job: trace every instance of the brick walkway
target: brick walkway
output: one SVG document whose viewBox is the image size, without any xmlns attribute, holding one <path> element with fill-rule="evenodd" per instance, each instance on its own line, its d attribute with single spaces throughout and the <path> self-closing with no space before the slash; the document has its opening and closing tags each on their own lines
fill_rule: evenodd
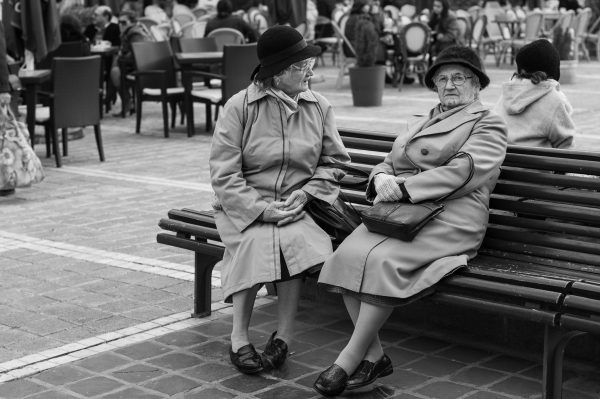
<svg viewBox="0 0 600 399">
<path fill-rule="evenodd" d="M 330 364 L 348 336 L 349 328 L 343 308 L 332 304 L 316 308 L 313 302 L 304 302 L 298 339 L 288 366 L 280 372 L 251 378 L 238 375 L 228 362 L 226 350 L 230 325 L 229 308 L 221 302 L 219 272 L 213 275 L 214 316 L 210 321 L 189 319 L 192 293 L 192 254 L 156 244 L 157 222 L 171 207 L 207 208 L 211 198 L 207 162 L 211 138 L 199 125 L 196 137 L 186 138 L 184 126 L 178 126 L 168 140 L 163 138 L 158 106 L 145 106 L 142 134 L 134 135 L 134 118 L 107 117 L 102 123 L 107 161 L 100 164 L 90 128 L 81 140 L 72 141 L 62 169 L 55 169 L 53 159 L 42 158 L 47 174 L 46 181 L 0 200 L 0 398 L 146 398 L 163 397 L 198 398 L 293 398 L 316 397 L 310 387 L 317 373 Z M 448 341 L 422 337 L 409 326 L 390 324 L 385 332 L 385 345 L 397 371 L 374 390 L 346 396 L 365 398 L 540 398 L 540 369 L 535 360 L 524 360 L 494 351 L 457 346 Z M 321 68 L 317 70 L 326 80 L 313 86 L 333 102 L 339 125 L 399 132 L 402 121 L 435 105 L 435 94 L 415 85 L 405 86 L 402 92 L 387 88 L 382 108 L 352 108 L 346 77 L 344 89 L 334 90 L 335 68 Z M 580 133 L 575 142 L 576 149 L 600 150 L 600 100 L 600 70 L 596 62 L 579 64 L 579 83 L 563 87 L 575 108 L 575 117 Z M 565 398 L 591 399 L 600 397 L 600 375 L 580 369 L 567 374 Z M 273 329 L 271 299 L 263 298 L 253 321 L 253 336 L 261 348 Z M 488 68 L 493 84 L 481 94 L 484 103 L 493 103 L 499 94 L 499 83 L 511 76 L 511 68 Z M 35 150 L 43 158 L 46 149 L 42 143 Z M 196 121 L 203 121 L 202 107 L 198 107 Z"/>
</svg>

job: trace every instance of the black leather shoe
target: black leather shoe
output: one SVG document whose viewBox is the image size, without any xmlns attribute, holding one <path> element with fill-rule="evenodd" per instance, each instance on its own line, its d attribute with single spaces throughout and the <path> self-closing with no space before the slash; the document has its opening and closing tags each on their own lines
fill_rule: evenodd
<svg viewBox="0 0 600 399">
<path fill-rule="evenodd" d="M 374 382 L 377 378 L 387 376 L 393 373 L 393 368 L 391 360 L 388 356 L 384 354 L 381 359 L 374 363 L 364 360 L 361 362 L 355 371 L 348 380 L 346 389 L 351 390 L 366 386 Z"/>
<path fill-rule="evenodd" d="M 322 395 L 330 397 L 340 395 L 345 390 L 348 379 L 348 375 L 341 367 L 336 364 L 334 364 L 321 373 L 313 385 L 313 388 Z"/>
<path fill-rule="evenodd" d="M 266 369 L 276 369 L 280 367 L 285 362 L 287 355 L 288 351 L 288 347 L 286 343 L 282 340 L 278 338 L 274 338 L 277 332 L 276 330 L 271 336 L 267 343 L 264 351 L 261 356 L 263 364 Z"/>
<path fill-rule="evenodd" d="M 259 372 L 263 370 L 263 366 L 262 361 L 260 355 L 256 351 L 252 344 L 247 344 L 239 349 L 235 354 L 230 346 L 230 359 L 233 365 L 241 372 L 245 374 L 254 374 Z"/>
</svg>

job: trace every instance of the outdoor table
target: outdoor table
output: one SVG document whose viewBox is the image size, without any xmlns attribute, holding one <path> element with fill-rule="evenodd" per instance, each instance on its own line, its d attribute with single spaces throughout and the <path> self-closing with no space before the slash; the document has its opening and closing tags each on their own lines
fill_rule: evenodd
<svg viewBox="0 0 600 399">
<path fill-rule="evenodd" d="M 190 138 L 193 134 L 194 119 L 193 118 L 193 102 L 191 97 L 192 83 L 192 77 L 190 72 L 193 68 L 194 64 L 205 64 L 218 63 L 222 62 L 223 56 L 223 51 L 214 51 L 212 52 L 195 52 L 175 53 L 175 57 L 181 68 L 182 72 L 182 81 L 184 88 L 184 95 L 185 107 L 188 119 L 188 135 Z"/>
<path fill-rule="evenodd" d="M 51 75 L 51 70 L 47 69 L 39 69 L 37 70 L 20 70 L 18 76 L 25 91 L 25 98 L 27 113 L 27 126 L 30 136 L 32 148 L 34 147 L 34 138 L 36 115 L 37 91 L 39 86 L 44 82 L 50 79 Z"/>
<path fill-rule="evenodd" d="M 106 90 L 104 99 L 104 103 L 106 112 L 110 112 L 112 98 L 116 95 L 116 89 L 110 78 L 110 70 L 112 66 L 114 55 L 118 53 L 119 49 L 119 46 L 102 46 L 94 45 L 90 47 L 90 54 L 101 56 L 101 66 L 102 80 L 103 84 L 106 83 Z"/>
</svg>

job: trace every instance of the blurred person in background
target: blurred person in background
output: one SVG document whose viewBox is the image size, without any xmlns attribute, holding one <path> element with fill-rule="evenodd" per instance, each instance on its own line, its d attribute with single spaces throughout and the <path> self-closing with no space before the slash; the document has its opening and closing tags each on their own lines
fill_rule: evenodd
<svg viewBox="0 0 600 399">
<path fill-rule="evenodd" d="M 454 14 L 450 9 L 450 6 L 448 0 L 434 0 L 428 25 L 432 31 L 432 42 L 430 51 L 432 59 L 436 57 L 441 51 L 448 47 L 462 44 L 460 40 L 460 31 L 456 16 Z"/>
<path fill-rule="evenodd" d="M 87 26 L 84 32 L 84 34 L 92 44 L 94 44 L 100 41 L 107 41 L 113 46 L 120 46 L 120 33 L 119 26 L 111 21 L 113 14 L 109 6 L 98 6 L 94 12 L 94 23 Z"/>
<path fill-rule="evenodd" d="M 217 4 L 217 15 L 208 21 L 205 30 L 205 35 L 208 35 L 212 31 L 219 28 L 231 28 L 237 30 L 242 33 L 247 42 L 256 42 L 258 38 L 257 32 L 246 22 L 239 17 L 232 14 L 233 10 L 233 7 L 230 0 L 220 0 Z"/>
</svg>

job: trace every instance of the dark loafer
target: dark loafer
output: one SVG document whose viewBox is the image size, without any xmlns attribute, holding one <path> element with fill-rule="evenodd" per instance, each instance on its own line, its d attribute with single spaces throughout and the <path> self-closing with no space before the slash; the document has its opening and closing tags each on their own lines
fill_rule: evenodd
<svg viewBox="0 0 600 399">
<path fill-rule="evenodd" d="M 313 385 L 313 388 L 322 395 L 330 397 L 340 395 L 345 390 L 348 379 L 348 375 L 341 367 L 336 364 L 334 364 L 321 373 Z"/>
<path fill-rule="evenodd" d="M 364 360 L 361 362 L 355 371 L 350 377 L 347 383 L 346 389 L 350 390 L 360 388 L 368 385 L 374 382 L 377 378 L 387 376 L 393 373 L 393 368 L 391 360 L 388 356 L 384 354 L 381 359 L 374 363 Z"/>
<path fill-rule="evenodd" d="M 280 367 L 285 362 L 287 355 L 288 351 L 288 347 L 286 343 L 282 340 L 278 338 L 274 338 L 277 331 L 275 331 L 271 336 L 267 343 L 264 351 L 262 354 L 262 361 L 265 369 L 276 369 Z"/>
<path fill-rule="evenodd" d="M 233 365 L 241 372 L 245 374 L 254 374 L 259 372 L 263 370 L 263 366 L 260 355 L 256 351 L 252 344 L 247 344 L 239 349 L 235 354 L 230 346 L 230 359 Z"/>
</svg>

